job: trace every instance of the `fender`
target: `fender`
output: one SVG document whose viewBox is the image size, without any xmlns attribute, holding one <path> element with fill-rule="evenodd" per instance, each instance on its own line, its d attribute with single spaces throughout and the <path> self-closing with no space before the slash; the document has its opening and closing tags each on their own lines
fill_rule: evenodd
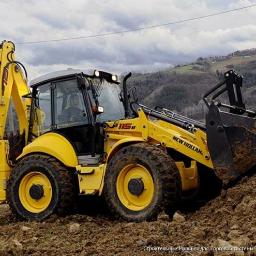
<svg viewBox="0 0 256 256">
<path fill-rule="evenodd" d="M 145 142 L 146 141 L 142 138 L 134 137 L 130 137 L 122 139 L 121 139 L 116 142 L 111 148 L 111 149 L 108 154 L 107 159 L 107 161 L 108 163 L 114 153 L 116 152 L 123 147 L 128 145 L 137 143 L 141 142 Z M 110 135 L 109 138 L 113 137 L 116 135 Z"/>
<path fill-rule="evenodd" d="M 54 157 L 64 164 L 65 166 L 72 167 L 76 167 L 78 164 L 78 160 L 74 149 L 70 142 L 63 136 L 57 133 L 51 132 L 44 134 L 35 139 L 35 140 L 23 148 L 22 154 L 16 159 L 18 160 L 29 154 L 36 153 L 43 153 Z"/>
</svg>

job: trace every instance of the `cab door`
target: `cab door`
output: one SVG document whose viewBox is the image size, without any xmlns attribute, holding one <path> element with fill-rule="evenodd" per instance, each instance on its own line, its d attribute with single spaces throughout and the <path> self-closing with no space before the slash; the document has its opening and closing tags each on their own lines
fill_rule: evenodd
<svg viewBox="0 0 256 256">
<path fill-rule="evenodd" d="M 86 155 L 91 153 L 92 136 L 92 125 L 90 111 L 90 106 L 85 103 L 83 93 L 76 78 L 71 78 L 73 79 L 60 80 L 53 83 L 53 118 L 53 122 L 54 130 L 67 138 L 71 142 L 74 147 L 76 151 L 78 156 L 82 155 Z"/>
<path fill-rule="evenodd" d="M 37 123 L 38 129 L 37 136 L 49 132 L 56 132 L 67 138 L 73 146 L 77 154 L 80 155 L 89 154 L 91 150 L 91 119 L 88 113 L 89 108 L 85 106 L 83 94 L 76 77 L 73 77 L 65 79 L 60 79 L 43 84 L 33 89 L 36 91 L 35 114 L 35 123 Z"/>
</svg>

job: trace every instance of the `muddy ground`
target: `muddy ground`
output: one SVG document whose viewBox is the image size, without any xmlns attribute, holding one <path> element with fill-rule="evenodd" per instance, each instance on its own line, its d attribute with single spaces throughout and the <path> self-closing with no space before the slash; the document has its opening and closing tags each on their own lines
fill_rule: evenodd
<svg viewBox="0 0 256 256">
<path fill-rule="evenodd" d="M 159 216 L 158 220 L 153 222 L 133 223 L 129 223 L 111 220 L 107 215 L 90 216 L 83 214 L 72 215 L 64 218 L 53 216 L 45 222 L 19 222 L 12 216 L 7 205 L 0 205 L 0 255 L 98 255 L 256 255 L 256 249 L 252 252 L 252 247 L 256 245 L 256 175 L 249 178 L 245 177 L 235 186 L 223 192 L 220 196 L 193 212 L 176 214 L 174 220 L 169 219 L 163 214 Z M 182 247 L 190 247 L 192 246 L 197 247 L 207 247 L 208 251 L 190 251 L 190 248 L 185 253 Z M 216 247 L 227 248 L 231 248 L 233 251 L 219 252 L 214 251 Z M 165 251 L 152 252 L 160 247 L 163 250 L 168 248 L 169 252 Z M 250 247 L 246 248 L 242 251 L 234 251 L 238 247 Z M 170 252 L 170 247 L 178 247 L 176 252 Z M 214 246 L 211 250 L 210 246 Z"/>
</svg>

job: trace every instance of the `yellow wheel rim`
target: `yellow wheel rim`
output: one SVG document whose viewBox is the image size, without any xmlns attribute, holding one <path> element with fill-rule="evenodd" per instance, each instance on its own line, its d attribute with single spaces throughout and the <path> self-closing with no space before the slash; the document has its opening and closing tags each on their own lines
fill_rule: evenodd
<svg viewBox="0 0 256 256">
<path fill-rule="evenodd" d="M 46 210 L 50 203 L 52 198 L 52 187 L 50 182 L 47 176 L 40 172 L 34 172 L 34 171 L 25 175 L 22 179 L 19 188 L 19 195 L 20 201 L 24 208 L 28 211 L 34 213 L 39 213 L 45 210 Z M 36 197 L 33 193 L 33 190 L 36 186 L 37 190 L 37 194 Z M 39 187 L 39 191 L 38 193 L 38 189 Z"/>
<path fill-rule="evenodd" d="M 152 201 L 154 194 L 154 189 L 155 191 L 153 179 L 150 172 L 147 169 L 147 168 L 139 164 L 131 164 L 124 167 L 120 172 L 117 178 L 116 187 L 118 197 L 122 204 L 127 208 L 134 211 L 139 211 L 144 209 L 149 206 Z M 143 188 L 141 192 L 137 195 L 136 195 L 129 190 L 129 185 L 132 180 L 139 180 L 141 185 L 143 183 Z"/>
</svg>

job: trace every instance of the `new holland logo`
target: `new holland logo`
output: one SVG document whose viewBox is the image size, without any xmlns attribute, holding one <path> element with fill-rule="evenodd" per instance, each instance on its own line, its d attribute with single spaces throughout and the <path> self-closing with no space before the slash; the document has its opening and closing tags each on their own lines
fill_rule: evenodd
<svg viewBox="0 0 256 256">
<path fill-rule="evenodd" d="M 202 151 L 198 148 L 191 144 L 183 140 L 182 139 L 175 136 L 173 136 L 173 140 L 174 140 L 190 149 L 202 155 L 203 155 Z"/>
</svg>

